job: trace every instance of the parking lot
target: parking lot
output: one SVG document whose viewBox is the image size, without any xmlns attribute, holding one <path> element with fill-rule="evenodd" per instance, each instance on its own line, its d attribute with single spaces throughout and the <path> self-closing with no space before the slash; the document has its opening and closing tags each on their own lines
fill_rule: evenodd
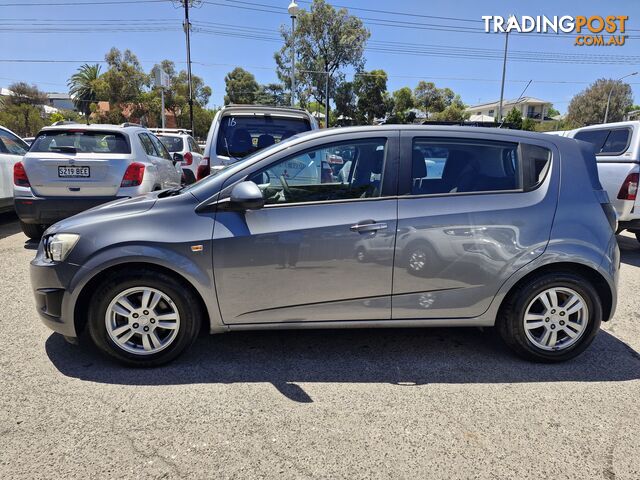
<svg viewBox="0 0 640 480">
<path fill-rule="evenodd" d="M 576 360 L 556 365 L 531 364 L 517 359 L 487 330 L 449 329 L 242 333 L 199 338 L 195 348 L 169 366 L 146 371 L 120 367 L 86 348 L 71 346 L 40 323 L 34 308 L 27 270 L 35 245 L 26 241 L 13 214 L 0 216 L 0 313 L 0 382 L 0 478 L 430 478 L 577 478 L 640 479 L 640 327 L 638 313 L 640 282 L 640 246 L 632 236 L 621 235 L 622 267 L 618 311 L 613 321 L 605 325 L 591 348 Z"/>
</svg>

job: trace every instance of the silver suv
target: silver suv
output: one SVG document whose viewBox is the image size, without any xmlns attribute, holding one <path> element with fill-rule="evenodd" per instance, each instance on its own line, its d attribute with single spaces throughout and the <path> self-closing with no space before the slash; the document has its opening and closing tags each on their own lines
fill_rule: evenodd
<svg viewBox="0 0 640 480">
<path fill-rule="evenodd" d="M 14 187 L 15 207 L 24 233 L 31 238 L 39 238 L 46 227 L 60 220 L 97 205 L 119 198 L 128 198 L 153 191 L 180 186 L 182 174 L 180 165 L 157 138 L 145 128 L 133 124 L 113 125 L 100 125 L 64 124 L 44 128 L 40 131 L 23 160 L 14 164 Z"/>
<path fill-rule="evenodd" d="M 615 213 L 599 182 L 592 148 L 586 143 L 561 137 L 524 132 L 462 127 L 387 126 L 315 131 L 300 135 L 261 151 L 189 187 L 107 204 L 53 225 L 45 234 L 30 268 L 38 313 L 49 327 L 71 339 L 86 331 L 97 347 L 120 361 L 150 367 L 173 359 L 194 341 L 203 323 L 211 333 L 256 329 L 460 326 L 496 327 L 512 350 L 529 359 L 548 362 L 567 360 L 581 353 L 593 341 L 601 323 L 614 316 L 619 260 Z"/>
</svg>

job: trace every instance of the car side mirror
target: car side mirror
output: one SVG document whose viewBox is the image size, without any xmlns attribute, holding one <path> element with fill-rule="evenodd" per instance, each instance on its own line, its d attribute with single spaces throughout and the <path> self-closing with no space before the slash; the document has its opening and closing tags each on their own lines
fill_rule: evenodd
<svg viewBox="0 0 640 480">
<path fill-rule="evenodd" d="M 173 160 L 174 164 L 177 163 L 185 161 L 184 160 L 184 156 L 179 153 L 174 153 L 173 156 Z"/>
<path fill-rule="evenodd" d="M 262 208 L 265 204 L 265 200 L 262 192 L 258 186 L 252 181 L 244 181 L 235 185 L 231 191 L 230 200 L 230 206 L 234 208 L 245 210 L 254 210 Z"/>
</svg>

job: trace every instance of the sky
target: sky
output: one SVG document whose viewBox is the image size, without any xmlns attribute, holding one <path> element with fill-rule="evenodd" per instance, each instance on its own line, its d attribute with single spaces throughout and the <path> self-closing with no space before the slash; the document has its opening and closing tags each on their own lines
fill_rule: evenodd
<svg viewBox="0 0 640 480">
<path fill-rule="evenodd" d="M 598 47 L 574 46 L 575 36 L 512 34 L 509 39 L 510 60 L 507 65 L 505 99 L 518 98 L 531 80 L 525 94 L 552 102 L 559 111 L 565 112 L 571 97 L 599 78 L 619 78 L 640 69 L 640 2 L 633 0 L 526 1 L 522 0 L 335 0 L 328 3 L 347 7 L 350 13 L 361 17 L 371 33 L 366 56 L 366 70 L 383 69 L 389 74 L 388 87 L 390 91 L 406 86 L 413 88 L 420 79 L 436 82 L 437 87 L 450 87 L 469 105 L 499 99 L 504 34 L 484 33 L 482 15 L 573 15 L 628 15 L 627 34 L 633 36 L 619 47 Z M 124 1 L 120 0 L 0 0 L 0 87 L 16 81 L 27 81 L 48 92 L 65 92 L 67 80 L 82 63 L 100 61 L 111 47 L 133 50 L 147 72 L 163 58 L 175 61 L 179 69 L 184 68 L 186 59 L 185 36 L 182 28 L 183 10 L 169 0 Z M 249 70 L 261 84 L 276 81 L 273 53 L 281 47 L 278 28 L 291 22 L 286 10 L 290 0 L 205 0 L 199 7 L 191 9 L 193 74 L 200 76 L 213 90 L 210 106 L 222 105 L 224 93 L 224 76 L 237 65 Z M 640 103 L 640 75 L 626 79 L 632 86 L 635 103 Z M 55 61 L 60 63 L 32 63 L 33 59 Z M 298 0 L 300 7 L 309 9 L 309 2 Z"/>
</svg>

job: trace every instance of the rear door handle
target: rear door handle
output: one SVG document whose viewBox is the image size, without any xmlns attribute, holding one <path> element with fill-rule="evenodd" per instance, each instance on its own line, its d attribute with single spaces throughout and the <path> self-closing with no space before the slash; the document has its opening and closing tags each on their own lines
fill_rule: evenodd
<svg viewBox="0 0 640 480">
<path fill-rule="evenodd" d="M 361 223 L 353 225 L 350 228 L 351 231 L 360 233 L 369 232 L 373 232 L 384 229 L 387 229 L 388 227 L 386 223 L 376 223 L 372 221 L 371 223 Z"/>
</svg>

